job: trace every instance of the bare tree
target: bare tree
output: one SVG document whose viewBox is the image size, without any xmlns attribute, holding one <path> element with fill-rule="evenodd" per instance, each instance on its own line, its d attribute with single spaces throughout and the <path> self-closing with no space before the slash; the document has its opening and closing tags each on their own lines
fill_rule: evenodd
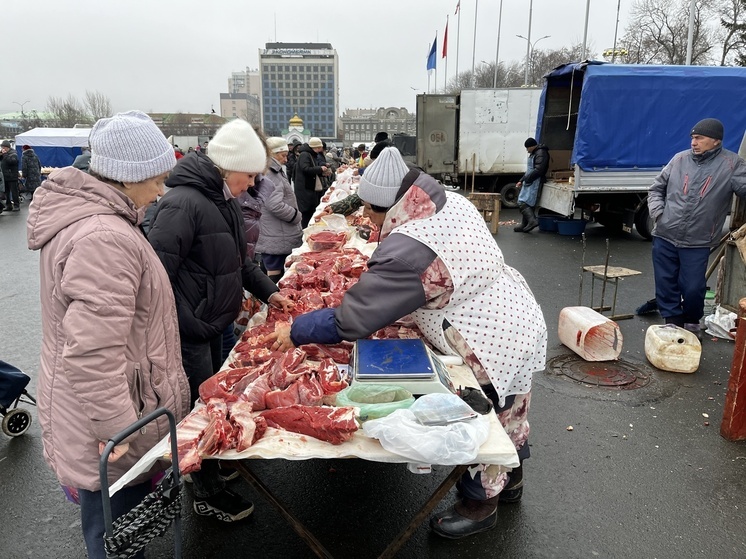
<svg viewBox="0 0 746 559">
<path fill-rule="evenodd" d="M 39 127 L 43 127 L 43 122 L 39 116 L 36 110 L 33 110 L 25 114 L 24 116 L 20 121 L 19 126 L 23 132 Z"/>
<path fill-rule="evenodd" d="M 720 64 L 722 66 L 733 64 L 742 66 L 746 66 L 746 0 L 723 0 L 722 5 L 718 8 L 717 13 L 720 19 L 721 29 L 718 30 L 717 34 L 722 44 L 722 50 Z"/>
<path fill-rule="evenodd" d="M 59 126 L 64 127 L 72 127 L 76 124 L 91 124 L 91 119 L 82 103 L 70 93 L 66 99 L 50 96 L 47 102 L 47 110 L 53 114 Z"/>
<path fill-rule="evenodd" d="M 84 103 L 88 113 L 90 114 L 94 122 L 102 118 L 106 118 L 113 115 L 109 98 L 101 92 L 97 91 L 94 92 L 86 90 Z"/>
<path fill-rule="evenodd" d="M 686 64 L 690 0 L 636 0 L 632 7 L 630 21 L 621 42 L 628 51 L 628 62 L 644 64 L 668 64 L 681 65 Z M 709 0 L 696 0 L 695 5 L 695 14 L 693 34 L 692 64 L 703 65 L 711 62 L 711 56 L 714 49 L 712 36 L 713 31 L 706 26 L 712 11 Z"/>
</svg>

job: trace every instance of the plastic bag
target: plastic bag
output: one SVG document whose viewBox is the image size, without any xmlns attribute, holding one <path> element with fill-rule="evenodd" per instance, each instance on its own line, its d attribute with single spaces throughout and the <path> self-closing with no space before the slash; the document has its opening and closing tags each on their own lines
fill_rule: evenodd
<svg viewBox="0 0 746 559">
<path fill-rule="evenodd" d="M 445 425 L 422 425 L 415 416 L 415 412 L 430 405 L 430 396 L 450 396 L 465 405 L 456 395 L 429 394 L 421 397 L 408 409 L 397 410 L 385 417 L 365 422 L 362 429 L 366 435 L 379 440 L 384 449 L 399 455 L 412 462 L 428 464 L 451 465 L 470 464 L 474 462 L 481 446 L 487 440 L 489 433 L 489 421 L 486 416 L 479 415 L 467 421 L 459 421 Z"/>
<path fill-rule="evenodd" d="M 721 338 L 732 340 L 735 338 L 735 323 L 737 316 L 735 313 L 730 312 L 718 305 L 717 304 L 713 314 L 705 317 L 705 331 L 709 334 Z"/>
<path fill-rule="evenodd" d="M 356 407 L 360 409 L 360 419 L 364 421 L 384 417 L 396 410 L 409 408 L 415 401 L 413 394 L 401 387 L 392 385 L 374 384 L 368 385 L 356 384 L 339 392 L 336 397 L 336 405 L 342 407 Z"/>
</svg>

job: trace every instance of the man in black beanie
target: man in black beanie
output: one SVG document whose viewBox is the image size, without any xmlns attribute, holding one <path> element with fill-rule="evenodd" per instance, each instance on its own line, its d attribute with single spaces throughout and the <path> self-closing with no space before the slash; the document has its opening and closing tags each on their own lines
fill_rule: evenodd
<svg viewBox="0 0 746 559">
<path fill-rule="evenodd" d="M 657 305 L 665 322 L 681 326 L 700 336 L 700 321 L 703 317 L 706 288 L 706 271 L 711 247 L 719 244 L 726 215 L 731 206 L 734 193 L 740 197 L 746 197 L 746 163 L 737 154 L 723 148 L 724 125 L 716 118 L 707 118 L 698 122 L 691 130 L 691 149 L 676 154 L 656 178 L 649 190 L 647 200 L 649 213 L 655 224 L 653 231 L 653 259 Z"/>
<path fill-rule="evenodd" d="M 516 184 L 520 192 L 517 202 L 522 215 L 522 223 L 513 229 L 517 232 L 529 232 L 538 226 L 538 221 L 533 210 L 537 203 L 539 190 L 548 170 L 550 157 L 547 146 L 538 143 L 536 139 L 530 137 L 523 143 L 529 155 L 526 172 Z"/>
<path fill-rule="evenodd" d="M 381 131 L 376 134 L 374 138 L 374 142 L 377 144 L 380 142 L 386 141 L 390 138 L 389 137 L 388 133 L 384 131 Z"/>
</svg>

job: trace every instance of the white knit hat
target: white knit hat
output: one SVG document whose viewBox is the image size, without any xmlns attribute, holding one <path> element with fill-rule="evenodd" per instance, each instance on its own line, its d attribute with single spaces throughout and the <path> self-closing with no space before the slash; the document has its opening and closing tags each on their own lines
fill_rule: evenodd
<svg viewBox="0 0 746 559">
<path fill-rule="evenodd" d="M 358 195 L 363 201 L 373 205 L 388 208 L 394 205 L 396 195 L 400 188 L 403 180 L 409 170 L 397 148 L 389 147 L 381 151 L 380 155 L 366 168 L 359 184 Z"/>
<path fill-rule="evenodd" d="M 277 153 L 285 151 L 285 152 L 289 151 L 288 149 L 288 145 L 285 139 L 281 137 L 271 137 L 267 139 L 267 145 L 272 154 Z"/>
<path fill-rule="evenodd" d="M 252 173 L 261 173 L 266 168 L 267 153 L 260 139 L 250 124 L 242 119 L 236 119 L 221 126 L 210 141 L 207 156 L 220 168 L 225 171 Z"/>
<path fill-rule="evenodd" d="M 314 148 L 316 148 L 323 147 L 323 143 L 320 138 L 316 137 L 311 137 L 308 142 L 309 147 Z"/>
<path fill-rule="evenodd" d="M 89 138 L 91 150 L 90 170 L 105 178 L 119 182 L 138 183 L 170 171 L 176 164 L 174 149 L 149 116 L 140 111 L 134 110 L 98 120 L 92 128 Z"/>
</svg>

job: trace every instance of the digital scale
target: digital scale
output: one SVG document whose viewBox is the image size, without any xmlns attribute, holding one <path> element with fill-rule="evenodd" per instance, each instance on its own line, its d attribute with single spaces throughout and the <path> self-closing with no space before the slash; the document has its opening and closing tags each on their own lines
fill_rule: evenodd
<svg viewBox="0 0 746 559">
<path fill-rule="evenodd" d="M 364 384 L 389 384 L 399 386 L 416 395 L 435 393 L 452 393 L 456 392 L 445 364 L 419 339 L 395 339 L 373 340 L 364 339 L 356 341 L 349 367 L 352 382 Z"/>
</svg>

